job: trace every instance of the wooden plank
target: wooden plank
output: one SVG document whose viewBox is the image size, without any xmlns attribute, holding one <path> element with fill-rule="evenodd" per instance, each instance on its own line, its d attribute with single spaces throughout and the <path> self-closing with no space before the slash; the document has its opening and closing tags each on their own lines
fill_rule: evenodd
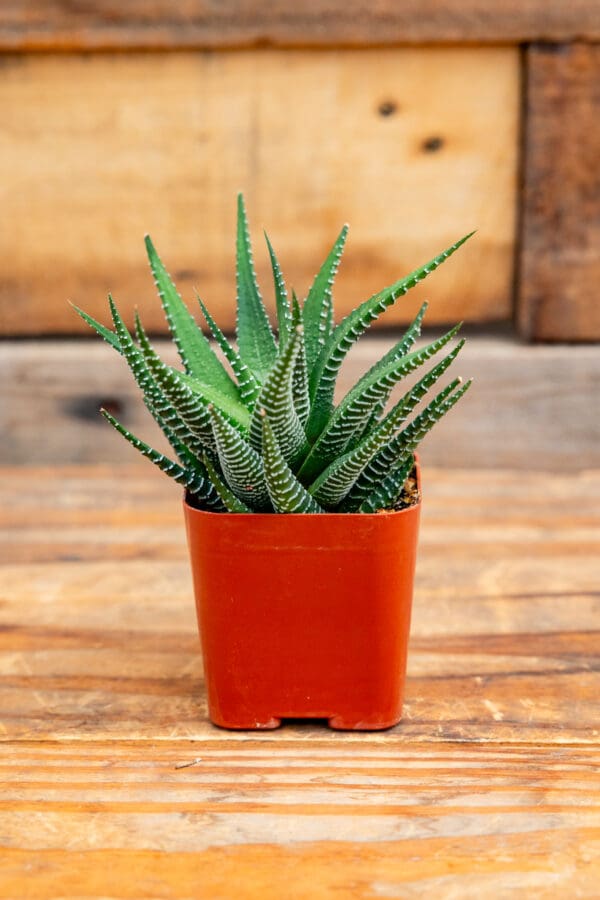
<svg viewBox="0 0 600 900">
<path fill-rule="evenodd" d="M 2 185 L 0 334 L 64 334 L 86 330 L 67 304 L 68 299 L 103 317 L 109 288 L 129 315 L 137 303 L 150 330 L 165 328 L 145 260 L 142 236 L 148 230 L 187 300 L 193 303 L 196 286 L 224 329 L 233 326 L 235 193 L 244 189 L 256 238 L 258 271 L 269 304 L 273 285 L 260 228 L 266 224 L 288 278 L 303 296 L 343 222 L 350 221 L 352 230 L 335 297 L 342 312 L 427 260 L 474 227 L 479 234 L 424 285 L 386 315 L 386 322 L 405 321 L 425 297 L 431 300 L 430 322 L 508 319 L 511 313 L 519 96 L 519 60 L 517 48 L 409 48 L 312 52 L 306 50 L 205 53 L 5 56 L 0 84 L 3 127 L 0 139 L 0 164 L 12 177 Z"/>
<path fill-rule="evenodd" d="M 600 422 L 588 413 L 600 388 L 600 357 L 594 347 L 524 346 L 505 338 L 471 336 L 454 367 L 457 373 L 477 379 L 470 393 L 428 437 L 421 448 L 425 464 L 459 467 L 495 468 L 499 467 L 552 469 L 567 472 L 597 465 L 600 440 Z M 0 346 L 0 381 L 4 386 L 3 402 L 0 406 L 0 461 L 7 463 L 73 463 L 90 462 L 125 463 L 137 460 L 135 452 L 114 434 L 98 414 L 99 406 L 106 405 L 135 432 L 160 445 L 160 437 L 142 403 L 124 362 L 99 340 L 82 341 L 6 342 Z M 340 395 L 391 346 L 394 336 L 363 337 L 350 354 L 340 377 Z M 177 361 L 169 343 L 156 341 L 160 354 L 173 364 Z M 141 459 L 143 471 L 150 464 Z"/>
<path fill-rule="evenodd" d="M 519 324 L 525 337 L 541 340 L 570 340 L 587 341 L 600 339 L 600 306 L 595 299 L 593 286 L 600 280 L 600 184 L 598 178 L 598 160 L 600 156 L 600 45 L 575 44 L 568 46 L 534 45 L 526 50 L 527 70 L 527 100 L 524 174 L 525 178 L 519 300 Z"/>
<path fill-rule="evenodd" d="M 0 495 L 3 605 L 0 638 L 0 738 L 6 741 L 188 740 L 223 741 L 223 732 L 208 724 L 197 633 L 177 488 L 136 469 L 12 469 L 4 470 Z M 600 471 L 556 476 L 532 472 L 425 469 L 424 506 L 404 720 L 396 729 L 368 738 L 375 745 L 393 753 L 408 741 L 429 743 L 437 741 L 597 745 L 600 728 L 597 621 L 600 502 Z M 328 742 L 337 749 L 357 746 L 361 736 L 333 734 L 320 724 L 289 723 L 282 732 L 263 735 L 264 746 L 285 739 Z M 230 749 L 245 743 L 249 735 L 242 733 L 228 735 Z"/>
<path fill-rule="evenodd" d="M 278 898 L 327 900 L 429 895 L 446 900 L 509 896 L 594 896 L 600 874 L 598 655 L 597 627 L 600 472 L 551 474 L 427 469 L 405 720 L 397 728 L 378 734 L 334 734 L 318 723 L 288 723 L 279 733 L 227 733 L 206 724 L 200 658 L 178 500 L 171 485 L 137 468 L 75 467 L 0 470 L 0 574 L 2 613 L 0 632 L 0 896 L 48 899 L 83 897 L 155 898 L 200 896 L 209 900 Z"/>
<path fill-rule="evenodd" d="M 250 739 L 233 746 L 223 736 L 216 742 L 87 744 L 84 756 L 75 743 L 0 745 L 2 865 L 0 869 L 0 893 L 7 897 L 31 896 L 43 900 L 80 896 L 127 898 L 201 897 L 210 900 L 277 898 L 328 900 L 351 898 L 434 896 L 442 900 L 521 896 L 542 898 L 594 896 L 599 876 L 598 749 L 578 747 L 423 745 L 406 744 L 386 749 L 365 736 L 353 745 L 283 739 L 277 746 Z"/>
<path fill-rule="evenodd" d="M 438 42 L 524 42 L 536 40 L 557 41 L 600 38 L 597 4 L 592 0 L 575 0 L 567 4 L 559 0 L 468 0 L 441 3 L 436 0 L 424 0 L 417 8 L 406 0 L 385 0 L 374 5 L 361 0 L 320 0 L 294 6 L 284 0 L 272 0 L 268 7 L 245 0 L 230 0 L 226 3 L 214 4 L 196 0 L 175 4 L 162 0 L 132 0 L 120 6 L 106 0 L 75 6 L 67 0 L 36 1 L 24 4 L 18 0 L 4 0 L 0 18 L 0 48 L 20 50 L 239 47 L 273 45 L 354 46 Z"/>
</svg>

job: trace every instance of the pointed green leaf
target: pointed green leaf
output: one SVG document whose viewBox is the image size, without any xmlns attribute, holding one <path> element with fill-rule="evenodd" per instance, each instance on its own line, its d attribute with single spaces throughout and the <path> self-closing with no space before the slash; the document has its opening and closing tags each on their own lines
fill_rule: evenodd
<svg viewBox="0 0 600 900">
<path fill-rule="evenodd" d="M 138 318 L 137 327 L 137 333 L 144 359 L 153 378 L 177 415 L 198 441 L 206 448 L 215 448 L 210 416 L 207 408 L 210 401 L 201 395 L 193 391 L 180 373 L 165 364 L 151 346 Z"/>
<path fill-rule="evenodd" d="M 401 296 L 405 294 L 452 255 L 470 236 L 472 232 L 461 239 L 426 264 L 367 300 L 345 318 L 336 328 L 320 354 L 311 375 L 310 385 L 313 401 L 310 418 L 307 424 L 307 433 L 310 440 L 314 440 L 319 435 L 326 424 L 331 413 L 336 379 L 341 365 L 347 353 L 367 327 Z"/>
<path fill-rule="evenodd" d="M 104 409 L 100 412 L 109 422 L 131 445 L 152 462 L 162 471 L 180 484 L 201 503 L 208 508 L 222 509 L 222 504 L 212 485 L 209 481 L 204 470 L 199 467 L 194 470 L 186 469 L 154 449 L 130 432 Z"/>
<path fill-rule="evenodd" d="M 300 343 L 293 376 L 292 390 L 294 406 L 299 420 L 303 430 L 310 414 L 310 404 L 308 371 L 304 339 L 304 335 L 302 331 L 300 338 Z M 293 306 L 294 328 L 299 327 L 301 319 L 301 313 L 297 298 L 294 294 L 293 301 Z"/>
<path fill-rule="evenodd" d="M 221 478 L 216 468 L 208 456 L 204 454 L 203 462 L 212 483 L 224 506 L 228 512 L 237 513 L 250 513 L 253 511 L 241 501 L 235 495 Z"/>
<path fill-rule="evenodd" d="M 347 394 L 334 412 L 325 428 L 312 448 L 299 473 L 299 477 L 306 482 L 310 482 L 327 465 L 347 448 L 356 434 L 361 432 L 371 416 L 374 408 L 382 401 L 386 401 L 395 385 L 408 374 L 418 368 L 452 339 L 461 325 L 457 325 L 443 336 L 424 347 L 405 355 L 397 355 L 391 352 L 386 354 L 387 362 L 384 366 L 379 362 L 374 365 Z M 405 345 L 404 338 L 397 346 L 401 352 Z M 449 364 L 459 350 L 448 358 Z"/>
<path fill-rule="evenodd" d="M 251 246 L 243 197 L 239 193 L 238 200 L 237 244 L 237 327 L 238 347 L 240 356 L 256 377 L 262 382 L 275 360 L 277 353 L 277 347 L 259 290 L 253 264 Z"/>
<path fill-rule="evenodd" d="M 266 411 L 282 453 L 287 463 L 293 468 L 298 459 L 308 450 L 305 434 L 294 405 L 293 396 L 293 381 L 296 362 L 302 340 L 302 326 L 298 326 L 275 363 L 263 385 L 253 413 L 249 432 L 251 445 L 258 451 L 262 445 L 263 433 L 262 408 Z"/>
<path fill-rule="evenodd" d="M 457 378 L 444 388 L 406 428 L 395 435 L 391 439 L 372 459 L 360 475 L 343 504 L 342 510 L 356 509 L 382 482 L 390 472 L 408 452 L 413 452 L 421 441 L 431 429 L 458 401 L 470 387 L 472 379 L 461 385 L 461 379 Z"/>
<path fill-rule="evenodd" d="M 168 324 L 181 359 L 187 374 L 217 389 L 223 394 L 235 400 L 239 395 L 236 386 L 183 301 L 158 255 L 149 236 L 145 236 L 145 242 L 150 265 Z"/>
<path fill-rule="evenodd" d="M 200 382 L 184 373 L 164 363 L 151 345 L 138 317 L 136 317 L 136 333 L 143 353 L 151 373 L 165 394 L 169 397 L 183 417 L 183 413 L 176 404 L 189 402 L 193 405 L 186 411 L 191 415 L 197 412 L 199 417 L 197 427 L 204 430 L 208 424 L 210 432 L 210 424 L 206 414 L 202 414 L 199 407 L 206 407 L 213 402 L 240 430 L 247 431 L 250 423 L 250 414 L 242 403 L 223 395 L 214 387 Z M 180 387 L 180 391 L 175 391 L 175 386 Z"/>
<path fill-rule="evenodd" d="M 305 345 L 308 369 L 312 368 L 323 346 L 328 335 L 333 314 L 332 295 L 332 288 L 346 240 L 349 225 L 344 225 L 325 261 L 315 278 L 307 297 L 302 310 L 305 333 Z"/>
<path fill-rule="evenodd" d="M 111 346 L 120 353 L 123 353 L 117 335 L 112 331 L 85 312 L 73 304 L 71 304 L 76 313 L 91 327 Z"/>
<path fill-rule="evenodd" d="M 155 381 L 148 367 L 142 351 L 136 346 L 120 315 L 111 295 L 109 293 L 109 303 L 115 331 L 124 355 L 136 382 L 142 391 L 146 406 L 179 456 L 188 452 L 198 455 L 203 451 L 203 444 L 178 415 L 172 404 Z M 136 328 L 145 336 L 139 317 L 136 312 Z M 185 451 L 181 446 L 185 444 Z"/>
<path fill-rule="evenodd" d="M 205 319 L 212 334 L 232 368 L 237 380 L 241 400 L 248 409 L 252 408 L 260 390 L 260 386 L 250 370 L 245 364 L 237 352 L 231 345 L 211 315 L 198 295 L 197 296 L 198 301 Z"/>
<path fill-rule="evenodd" d="M 402 424 L 425 395 L 446 371 L 461 350 L 465 343 L 463 338 L 446 356 L 413 385 L 411 389 L 397 402 L 393 409 L 388 415 L 396 415 L 396 425 Z"/>
<path fill-rule="evenodd" d="M 271 507 L 261 457 L 233 427 L 213 405 L 209 409 L 213 430 L 214 438 L 221 467 L 228 486 L 238 499 L 253 510 L 265 510 Z"/>
<path fill-rule="evenodd" d="M 263 410 L 262 421 L 263 432 L 262 445 L 265 478 L 270 498 L 275 512 L 288 514 L 303 513 L 319 513 L 323 511 L 319 505 L 294 476 L 285 460 L 267 416 Z"/>
<path fill-rule="evenodd" d="M 364 500 L 359 509 L 360 513 L 375 513 L 380 510 L 394 508 L 403 489 L 406 480 L 414 468 L 414 455 L 409 453 L 396 468 L 392 470 L 379 487 L 378 487 Z"/>
<path fill-rule="evenodd" d="M 265 237 L 270 257 L 273 273 L 277 318 L 277 323 L 280 348 L 285 345 L 291 332 L 292 326 L 292 320 L 284 278 L 278 261 L 267 234 L 265 233 Z"/>
<path fill-rule="evenodd" d="M 405 421 L 406 416 L 405 403 L 401 400 L 375 429 L 372 433 L 364 438 L 358 446 L 330 464 L 309 488 L 310 492 L 317 501 L 328 508 L 332 508 L 341 503 L 353 488 L 357 480 L 373 459 L 385 448 L 392 443 L 400 425 Z M 438 416 L 431 412 L 431 403 L 422 414 L 423 418 L 417 426 L 417 443 L 444 412 L 440 412 Z M 416 445 L 411 440 L 405 450 L 413 450 Z M 451 387 L 455 388 L 460 382 L 458 378 Z M 419 423 L 420 416 L 414 421 Z"/>
</svg>

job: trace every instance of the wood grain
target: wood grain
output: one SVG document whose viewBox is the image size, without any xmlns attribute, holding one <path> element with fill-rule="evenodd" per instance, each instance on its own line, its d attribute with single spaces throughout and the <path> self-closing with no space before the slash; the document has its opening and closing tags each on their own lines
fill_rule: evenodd
<svg viewBox="0 0 600 900">
<path fill-rule="evenodd" d="M 85 898 L 247 900 L 368 900 L 377 896 L 478 900 L 501 897 L 594 897 L 600 874 L 600 728 L 597 627 L 600 520 L 600 472 L 555 474 L 425 469 L 422 539 L 416 590 L 405 720 L 396 728 L 376 734 L 334 733 L 318 722 L 289 722 L 278 732 L 227 733 L 206 723 L 201 665 L 177 488 L 137 467 L 73 467 L 0 469 L 0 896 L 52 900 Z"/>
<path fill-rule="evenodd" d="M 600 440 L 600 421 L 589 412 L 600 389 L 600 356 L 594 347 L 542 346 L 526 347 L 502 337 L 471 336 L 454 367 L 456 374 L 475 378 L 475 387 L 421 446 L 425 464 L 462 467 L 526 469 L 532 467 L 567 472 L 597 465 Z M 133 430 L 158 445 L 161 437 L 147 414 L 123 360 L 98 340 L 83 341 L 5 342 L 0 347 L 0 381 L 4 386 L 3 402 L 0 406 L 0 462 L 23 463 L 135 462 L 137 455 L 127 444 L 119 439 L 99 416 L 99 406 L 107 406 Z M 363 372 L 387 351 L 397 336 L 363 337 L 352 351 L 341 374 L 339 395 L 347 391 Z M 177 360 L 168 342 L 156 342 L 162 356 L 176 364 Z M 44 439 L 40 441 L 40 428 L 43 424 Z"/>
<path fill-rule="evenodd" d="M 600 277 L 600 181 L 598 177 L 598 159 L 600 155 L 600 45 L 576 44 L 555 46 L 535 45 L 526 50 L 527 87 L 523 217 L 519 300 L 518 307 L 520 328 L 526 337 L 541 340 L 567 340 L 590 341 L 600 339 L 600 305 L 591 298 Z"/>
<path fill-rule="evenodd" d="M 188 0 L 174 4 L 161 0 L 129 0 L 128 4 L 116 5 L 110 0 L 75 5 L 67 0 L 36 1 L 24 4 L 18 0 L 4 0 L 0 16 L 0 47 L 4 49 L 47 50 L 259 46 L 275 44 L 305 46 L 395 44 L 434 42 L 523 42 L 537 40 L 600 39 L 597 4 L 592 0 L 574 0 L 568 4 L 557 0 L 468 0 L 441 3 L 437 0 L 424 0 L 417 8 L 406 0 L 385 0 L 374 5 L 361 0 L 319 0 L 294 6 L 284 0 L 273 0 L 266 6 L 245 0 L 229 0 L 225 3 L 211 4 L 201 0 Z"/>
<path fill-rule="evenodd" d="M 479 900 L 498 896 L 593 897 L 597 883 L 600 844 L 598 751 L 591 748 L 421 746 L 408 743 L 387 751 L 366 737 L 352 747 L 284 739 L 276 746 L 251 739 L 233 748 L 227 741 L 183 745 L 175 743 L 87 744 L 84 757 L 74 745 L 30 744 L 0 748 L 0 771 L 6 799 L 0 806 L 3 864 L 0 868 L 1 895 L 47 899 L 73 896 L 135 898 L 199 897 L 226 900 L 232 897 L 302 900 L 366 900 L 375 896 Z"/>
<path fill-rule="evenodd" d="M 165 328 L 145 259 L 142 236 L 149 231 L 186 300 L 193 303 L 195 286 L 223 328 L 234 325 L 235 194 L 244 189 L 255 237 L 258 272 L 269 305 L 273 286 L 261 230 L 266 225 L 290 282 L 303 295 L 345 220 L 353 226 L 335 295 L 339 311 L 345 311 L 430 258 L 474 227 L 478 235 L 434 276 L 385 316 L 388 323 L 408 319 L 425 297 L 431 301 L 429 322 L 506 320 L 511 314 L 519 103 L 519 56 L 516 47 L 287 51 L 4 56 L 0 92 L 3 115 L 0 164 L 12 177 L 2 185 L 0 335 L 84 333 L 85 326 L 68 306 L 68 299 L 103 317 L 109 288 L 131 320 L 135 303 L 151 331 Z"/>
<path fill-rule="evenodd" d="M 3 740 L 223 739 L 223 733 L 207 723 L 201 664 L 177 488 L 134 467 L 113 475 L 109 469 L 6 469 L 0 498 L 3 602 L 0 653 L 0 718 Z M 597 627 L 600 476 L 592 472 L 564 476 L 426 469 L 423 531 L 420 551 L 405 716 L 399 727 L 371 740 L 389 746 L 414 741 L 597 743 L 600 726 Z M 322 724 L 291 724 L 280 733 L 287 739 L 346 741 L 327 733 Z M 231 735 L 232 746 L 246 735 Z"/>
</svg>

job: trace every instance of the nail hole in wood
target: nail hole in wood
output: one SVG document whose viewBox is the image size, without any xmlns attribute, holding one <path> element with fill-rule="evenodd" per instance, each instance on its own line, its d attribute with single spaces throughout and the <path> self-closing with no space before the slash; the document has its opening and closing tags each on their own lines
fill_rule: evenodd
<svg viewBox="0 0 600 900">
<path fill-rule="evenodd" d="M 432 136 L 425 139 L 422 144 L 422 150 L 427 153 L 433 153 L 437 152 L 444 147 L 444 139 L 438 136 Z"/>
<path fill-rule="evenodd" d="M 398 106 L 396 102 L 391 100 L 387 100 L 380 103 L 378 107 L 378 112 L 380 116 L 385 117 L 389 117 L 395 114 L 398 110 Z"/>
</svg>

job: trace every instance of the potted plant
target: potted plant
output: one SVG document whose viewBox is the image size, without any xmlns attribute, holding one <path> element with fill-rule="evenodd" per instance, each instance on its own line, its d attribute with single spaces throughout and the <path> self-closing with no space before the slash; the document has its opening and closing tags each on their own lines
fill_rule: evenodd
<svg viewBox="0 0 600 900">
<path fill-rule="evenodd" d="M 324 718 L 339 729 L 382 729 L 400 721 L 420 508 L 420 475 L 415 451 L 420 441 L 471 385 L 455 377 L 425 405 L 420 404 L 461 350 L 462 340 L 447 351 L 460 326 L 416 350 L 426 303 L 399 341 L 359 379 L 337 406 L 334 401 L 335 380 L 346 354 L 373 320 L 444 261 L 471 235 L 464 237 L 434 259 L 362 303 L 339 323 L 334 325 L 332 286 L 346 239 L 347 225 L 343 228 L 301 305 L 293 292 L 290 302 L 277 257 L 267 237 L 273 274 L 277 321 L 277 338 L 265 310 L 254 271 L 244 203 L 239 196 L 237 232 L 237 346 L 231 345 L 198 297 L 203 317 L 222 356 L 217 354 L 177 292 L 149 237 L 145 239 L 150 265 L 183 370 L 170 367 L 156 354 L 137 314 L 134 341 L 109 295 L 113 328 L 107 328 L 81 310 L 76 311 L 126 360 L 142 393 L 145 404 L 173 448 L 173 459 L 151 448 L 103 410 L 103 415 L 123 437 L 185 489 L 184 509 L 204 659 L 209 711 L 213 723 L 229 728 L 273 728 L 284 718 Z M 388 408 L 392 388 L 444 348 L 446 353 Z"/>
</svg>

